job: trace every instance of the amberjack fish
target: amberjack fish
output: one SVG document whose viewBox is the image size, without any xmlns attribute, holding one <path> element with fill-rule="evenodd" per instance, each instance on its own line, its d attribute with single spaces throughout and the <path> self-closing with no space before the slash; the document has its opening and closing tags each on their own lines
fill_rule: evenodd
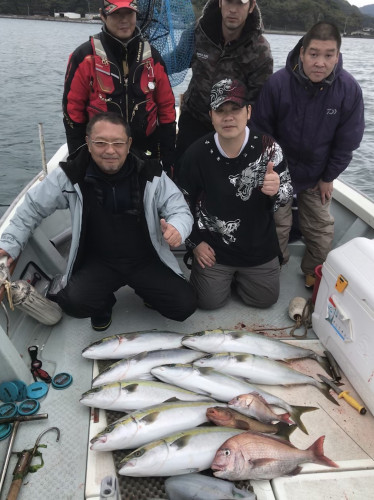
<svg viewBox="0 0 374 500">
<path fill-rule="evenodd" d="M 140 409 L 167 401 L 175 398 L 181 401 L 207 401 L 209 398 L 200 394 L 195 393 L 176 386 L 157 381 L 132 380 L 132 381 L 117 382 L 110 384 L 99 386 L 86 391 L 81 397 L 80 402 L 85 405 L 104 409 L 127 412 Z"/>
<path fill-rule="evenodd" d="M 328 399 L 336 405 L 336 401 L 330 394 L 328 385 L 300 372 L 295 370 L 281 362 L 266 358 L 262 356 L 233 352 L 213 354 L 201 358 L 193 362 L 194 366 L 203 367 L 209 367 L 226 374 L 238 377 L 242 377 L 252 383 L 268 385 L 294 385 L 307 384 L 315 387 Z"/>
<path fill-rule="evenodd" d="M 324 436 L 322 436 L 306 450 L 301 450 L 292 445 L 289 441 L 272 436 L 249 431 L 228 439 L 218 450 L 211 466 L 215 476 L 233 481 L 240 480 L 268 480 L 285 475 L 297 475 L 301 470 L 300 464 L 311 462 L 330 467 L 339 467 L 336 463 L 325 456 L 323 450 Z"/>
<path fill-rule="evenodd" d="M 91 440 L 91 449 L 97 451 L 111 451 L 121 449 L 137 448 L 138 447 L 176 432 L 198 426 L 209 421 L 207 414 L 207 410 L 212 404 L 211 400 L 210 402 L 170 402 L 152 406 L 147 408 L 130 413 L 108 426 Z M 214 403 L 218 406 L 226 407 L 226 403 Z M 242 414 L 241 417 L 245 418 Z"/>
<path fill-rule="evenodd" d="M 106 337 L 92 343 L 82 350 L 82 356 L 89 359 L 120 359 L 143 352 L 148 351 L 169 349 L 182 347 L 181 341 L 185 334 L 174 332 L 151 330 L 146 331 L 125 333 Z"/>
<path fill-rule="evenodd" d="M 292 406 L 283 400 L 264 390 L 259 387 L 244 380 L 218 372 L 209 367 L 203 368 L 195 366 L 191 364 L 171 364 L 157 367 L 151 370 L 152 375 L 165 382 L 171 384 L 196 392 L 219 401 L 226 402 L 241 394 L 250 393 L 254 392 L 259 394 L 265 399 L 267 403 L 285 409 L 289 414 L 291 418 L 298 426 L 302 430 L 307 434 L 307 430 L 301 420 L 301 415 L 305 412 L 314 410 L 319 408 L 312 407 Z"/>
<path fill-rule="evenodd" d="M 187 335 L 182 340 L 182 344 L 190 348 L 210 353 L 233 352 L 238 352 L 258 355 L 267 357 L 272 359 L 285 361 L 293 359 L 310 358 L 316 360 L 329 374 L 329 366 L 326 358 L 319 355 L 312 350 L 294 346 L 280 340 L 267 337 L 257 333 L 242 331 L 216 330 L 210 330 Z"/>
<path fill-rule="evenodd" d="M 233 500 L 237 499 L 246 500 L 256 500 L 256 495 L 252 492 L 245 489 L 238 489 L 233 483 L 197 473 L 169 477 L 164 481 L 167 497 L 171 500 Z"/>
<path fill-rule="evenodd" d="M 171 476 L 201 471 L 209 468 L 214 458 L 217 449 L 229 438 L 244 431 L 236 429 L 215 426 L 213 427 L 199 427 L 172 434 L 159 440 L 154 441 L 138 448 L 124 458 L 120 463 L 119 474 L 135 477 L 164 476 Z"/>
<path fill-rule="evenodd" d="M 297 426 L 295 425 L 287 425 L 286 423 L 280 422 L 276 424 L 263 422 L 244 414 L 229 407 L 213 406 L 215 407 L 209 407 L 206 412 L 207 418 L 216 425 L 220 426 L 238 428 L 238 429 L 247 430 L 269 434 L 276 434 L 288 439 L 290 434 L 294 431 Z"/>
<path fill-rule="evenodd" d="M 118 381 L 136 379 L 152 380 L 153 378 L 150 372 L 151 368 L 172 362 L 173 363 L 189 363 L 205 355 L 205 353 L 185 348 L 170 349 L 150 351 L 143 352 L 139 354 L 127 357 L 112 364 L 101 372 L 92 382 L 93 387 Z"/>
</svg>

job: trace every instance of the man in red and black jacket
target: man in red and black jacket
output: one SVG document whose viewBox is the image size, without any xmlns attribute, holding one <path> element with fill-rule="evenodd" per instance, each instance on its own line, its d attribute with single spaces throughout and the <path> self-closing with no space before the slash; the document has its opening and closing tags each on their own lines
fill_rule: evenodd
<svg viewBox="0 0 374 500">
<path fill-rule="evenodd" d="M 175 99 L 171 87 L 164 62 L 157 50 L 145 40 L 136 24 L 137 0 L 103 0 L 100 16 L 104 24 L 102 32 L 91 37 L 71 54 L 66 73 L 63 100 L 64 123 L 66 131 L 67 141 L 70 154 L 85 143 L 86 124 L 93 115 L 106 111 L 113 111 L 121 114 L 131 127 L 133 134 L 133 150 L 151 157 L 162 159 L 165 170 L 169 171 L 174 161 L 176 125 Z"/>
</svg>

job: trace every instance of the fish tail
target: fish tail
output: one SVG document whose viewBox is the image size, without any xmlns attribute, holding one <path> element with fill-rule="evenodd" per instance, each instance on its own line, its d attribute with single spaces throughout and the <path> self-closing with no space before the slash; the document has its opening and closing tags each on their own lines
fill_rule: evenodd
<svg viewBox="0 0 374 500">
<path fill-rule="evenodd" d="M 289 441 L 290 440 L 290 436 L 297 427 L 297 425 L 295 424 L 289 425 L 284 422 L 279 422 L 277 425 L 277 429 L 276 435 L 285 439 Z"/>
<path fill-rule="evenodd" d="M 317 354 L 316 353 L 313 357 L 325 371 L 327 373 L 333 377 L 335 376 L 331 373 L 331 371 L 330 364 L 327 358 L 328 357 L 321 356 Z"/>
<path fill-rule="evenodd" d="M 339 468 L 339 466 L 334 462 L 330 459 L 324 455 L 323 444 L 324 444 L 325 436 L 320 436 L 307 450 L 312 452 L 314 456 L 314 462 L 321 465 L 326 465 L 324 466 Z"/>
<path fill-rule="evenodd" d="M 333 403 L 339 406 L 339 404 L 329 392 L 330 388 L 328 385 L 322 382 L 318 382 L 317 381 L 316 386 L 324 396 L 328 399 Z"/>
<path fill-rule="evenodd" d="M 308 432 L 303 423 L 301 420 L 301 416 L 303 413 L 313 411 L 319 409 L 318 407 L 300 406 L 291 406 L 290 416 L 291 418 L 300 429 L 301 430 L 306 434 L 308 434 Z"/>
</svg>

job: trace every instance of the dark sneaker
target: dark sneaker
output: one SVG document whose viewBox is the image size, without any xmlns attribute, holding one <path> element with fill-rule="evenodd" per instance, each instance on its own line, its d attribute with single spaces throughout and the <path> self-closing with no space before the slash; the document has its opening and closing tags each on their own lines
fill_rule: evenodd
<svg viewBox="0 0 374 500">
<path fill-rule="evenodd" d="M 91 317 L 91 324 L 92 328 L 96 331 L 105 331 L 111 325 L 112 321 L 112 312 L 110 311 L 109 313 L 98 316 Z"/>
</svg>

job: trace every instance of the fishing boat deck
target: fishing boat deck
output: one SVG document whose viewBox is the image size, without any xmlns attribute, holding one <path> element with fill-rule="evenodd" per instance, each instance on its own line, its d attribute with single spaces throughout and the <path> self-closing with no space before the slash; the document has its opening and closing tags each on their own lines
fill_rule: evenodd
<svg viewBox="0 0 374 500">
<path fill-rule="evenodd" d="M 27 360 L 27 346 L 37 344 L 44 347 L 39 356 L 50 376 L 65 370 L 73 376 L 73 384 L 65 390 L 51 390 L 41 403 L 41 411 L 49 414 L 48 420 L 20 424 L 13 450 L 18 451 L 32 447 L 38 435 L 49 427 L 58 426 L 62 436 L 57 444 L 55 432 L 47 433 L 41 441 L 49 446 L 42 450 L 45 466 L 35 474 L 30 474 L 19 495 L 20 500 L 32 498 L 66 500 L 81 500 L 85 498 L 99 498 L 101 479 L 116 472 L 112 453 L 88 451 L 88 437 L 94 435 L 106 425 L 107 418 L 104 411 L 91 411 L 79 403 L 80 395 L 90 388 L 96 364 L 81 357 L 81 350 L 92 342 L 105 336 L 92 330 L 89 321 L 64 316 L 61 322 L 52 328 L 41 325 L 31 318 L 23 316 L 19 328 L 18 349 Z M 269 481 L 251 481 L 259 500 L 300 499 L 300 489 L 312 492 L 310 498 L 338 498 L 353 498 L 353 491 L 360 491 L 360 498 L 370 498 L 369 489 L 374 480 L 374 418 L 369 414 L 362 416 L 344 402 L 337 406 L 328 401 L 314 386 L 288 387 L 272 387 L 271 391 L 292 404 L 320 407 L 318 411 L 305 414 L 303 420 L 309 432 L 308 437 L 298 429 L 292 434 L 291 442 L 301 448 L 308 448 L 320 435 L 325 435 L 325 454 L 339 464 L 339 469 L 333 470 L 313 464 L 304 465 L 301 475 Z M 305 289 L 299 266 L 300 247 L 295 243 L 290 261 L 282 270 L 280 299 L 276 305 L 266 310 L 245 307 L 235 295 L 224 308 L 217 311 L 198 311 L 183 323 L 174 322 L 145 307 L 139 297 L 126 287 L 117 292 L 117 303 L 113 312 L 113 323 L 104 335 L 143 330 L 151 328 L 187 333 L 216 328 L 247 330 L 263 328 L 267 334 L 320 352 L 324 350 L 311 328 L 305 340 L 297 340 L 289 336 L 289 329 L 282 328 L 293 324 L 288 315 L 289 300 L 295 296 L 310 297 L 312 293 Z M 122 500 L 141 500 L 151 498 L 167 498 L 164 492 L 162 479 L 143 479 L 121 477 L 120 482 Z M 321 368 L 314 360 L 292 361 L 293 367 L 311 375 L 321 372 Z M 12 456 L 3 493 L 8 490 L 16 458 Z M 5 456 L 7 440 L 0 442 L 0 457 Z M 295 336 L 304 334 L 304 327 L 295 331 Z M 329 491 L 329 497 L 323 497 L 323 491 Z M 321 488 L 321 497 L 317 492 L 316 487 Z M 313 480 L 313 488 L 306 487 Z M 330 491 L 334 491 L 337 496 L 330 496 Z M 352 388 L 351 393 L 359 399 Z M 362 432 L 363 425 L 368 432 Z M 277 332 L 270 328 L 280 328 Z"/>
<path fill-rule="evenodd" d="M 52 376 L 61 372 L 69 372 L 73 377 L 73 385 L 63 390 L 51 389 L 41 402 L 40 412 L 48 412 L 48 419 L 20 424 L 13 448 L 16 452 L 33 447 L 37 436 L 48 428 L 56 426 L 61 430 L 60 440 L 56 443 L 56 433 L 51 431 L 42 437 L 44 467 L 27 476 L 20 491 L 19 499 L 68 500 L 99 499 L 101 481 L 105 476 L 117 473 L 112 453 L 95 452 L 88 449 L 89 439 L 105 426 L 107 417 L 104 411 L 92 411 L 79 402 L 81 394 L 90 388 L 92 379 L 97 373 L 97 364 L 81 356 L 82 349 L 102 337 L 121 333 L 154 329 L 188 333 L 217 328 L 236 330 L 263 329 L 266 335 L 274 337 L 322 352 L 323 348 L 311 327 L 303 340 L 296 338 L 304 334 L 304 328 L 297 329 L 293 338 L 288 334 L 293 323 L 288 314 L 289 301 L 297 295 L 309 299 L 312 293 L 305 289 L 299 265 L 303 247 L 302 241 L 291 244 L 291 259 L 281 272 L 281 292 L 277 304 L 265 310 L 246 307 L 235 294 L 226 306 L 216 311 L 198 311 L 183 323 L 174 322 L 145 307 L 141 299 L 127 286 L 118 291 L 112 324 L 105 334 L 92 331 L 89 319 L 76 319 L 64 315 L 61 321 L 53 327 L 43 325 L 19 311 L 10 312 L 10 340 L 28 368 L 30 360 L 27 349 L 30 345 L 38 345 L 43 368 Z M 374 480 L 374 418 L 369 412 L 363 416 L 343 401 L 339 406 L 330 402 L 315 387 L 307 386 L 272 387 L 268 390 L 295 405 L 317 406 L 318 410 L 305 414 L 302 419 L 310 435 L 303 434 L 298 428 L 291 436 L 291 441 L 295 446 L 306 449 L 321 435 L 325 435 L 324 453 L 332 460 L 338 463 L 339 470 L 312 464 L 304 464 L 301 472 L 298 476 L 280 478 L 270 481 L 250 481 L 259 500 L 288 500 L 343 499 L 371 499 Z M 61 212 L 44 221 L 34 234 L 19 260 L 12 279 L 17 279 L 29 261 L 33 261 L 50 276 L 63 271 L 69 238 L 69 214 Z M 356 236 L 374 237 L 373 218 L 369 221 L 347 202 L 342 206 L 338 200 L 334 205 L 336 224 L 336 245 L 341 244 Z M 152 498 L 166 498 L 162 479 L 120 477 L 120 489 L 122 500 L 148 500 Z M 292 362 L 293 367 L 315 376 L 323 369 L 313 360 L 306 359 Z M 12 454 L 1 499 L 6 498 L 17 457 Z M 0 333 L 4 340 L 7 327 L 4 313 L 0 313 Z M 9 439 L 0 442 L 0 467 L 4 459 Z M 356 399 L 361 400 L 343 375 L 344 385 Z M 27 369 L 24 381 L 28 383 L 34 382 Z M 348 197 L 342 189 L 337 194 L 341 201 Z M 0 365 L 0 373 L 5 380 L 3 369 Z M 183 251 L 176 254 L 182 260 Z"/>
</svg>

